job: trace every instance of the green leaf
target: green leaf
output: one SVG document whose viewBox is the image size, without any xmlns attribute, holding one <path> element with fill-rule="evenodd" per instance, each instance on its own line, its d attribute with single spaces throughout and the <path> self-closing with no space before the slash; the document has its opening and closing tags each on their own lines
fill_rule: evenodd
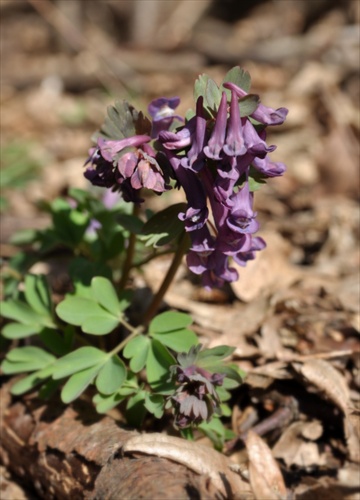
<svg viewBox="0 0 360 500">
<path fill-rule="evenodd" d="M 145 394 L 145 408 L 158 419 L 162 417 L 164 412 L 164 398 L 162 395 L 156 394 L 151 394 L 147 392 Z"/>
<path fill-rule="evenodd" d="M 40 399 L 44 399 L 47 400 L 51 398 L 55 393 L 59 387 L 61 383 L 61 381 L 57 380 L 49 379 L 43 383 L 39 390 L 38 394 Z"/>
<path fill-rule="evenodd" d="M 177 352 L 188 352 L 192 345 L 198 345 L 198 340 L 197 336 L 193 331 L 186 329 L 182 329 L 171 332 L 155 333 L 150 334 L 152 338 L 156 339 L 164 345 L 169 348 Z"/>
<path fill-rule="evenodd" d="M 226 428 L 222 422 L 219 418 L 214 417 L 208 422 L 202 422 L 198 427 L 213 443 L 215 448 L 220 451 L 223 447 L 225 439 Z"/>
<path fill-rule="evenodd" d="M 97 314 L 87 317 L 81 326 L 83 332 L 86 333 L 96 335 L 104 335 L 109 333 L 113 331 L 117 327 L 119 323 L 119 319 L 115 317 L 106 311 L 103 310 Z"/>
<path fill-rule="evenodd" d="M 126 378 L 126 368 L 124 364 L 121 360 L 117 355 L 113 355 L 105 364 L 101 369 L 97 377 L 96 382 L 96 387 L 102 394 L 109 395 L 118 390 L 121 386 Z"/>
<path fill-rule="evenodd" d="M 25 230 L 20 230 L 15 233 L 10 237 L 9 241 L 11 244 L 16 246 L 29 245 L 33 243 L 37 240 L 38 236 L 38 231 L 33 229 L 23 229 Z"/>
<path fill-rule="evenodd" d="M 226 74 L 222 83 L 229 82 L 233 83 L 245 91 L 249 93 L 251 86 L 251 78 L 249 72 L 237 66 L 229 70 Z M 230 91 L 226 89 L 229 98 L 230 100 Z"/>
<path fill-rule="evenodd" d="M 129 371 L 127 373 L 127 378 L 124 382 L 120 389 L 117 391 L 121 396 L 126 397 L 133 394 L 139 390 L 138 380 L 137 375 Z"/>
<path fill-rule="evenodd" d="M 23 378 L 14 384 L 11 388 L 11 394 L 16 395 L 20 395 L 25 393 L 32 389 L 38 385 L 51 376 L 51 371 L 46 368 L 45 369 L 37 371 Z"/>
<path fill-rule="evenodd" d="M 174 387 L 173 383 L 169 382 L 170 370 L 170 366 L 176 364 L 176 361 L 166 348 L 157 340 L 153 339 L 151 342 L 146 363 L 146 368 L 147 378 L 150 385 L 156 392 L 165 394 L 173 391 Z"/>
<path fill-rule="evenodd" d="M 152 216 L 143 226 L 141 234 L 142 234 L 141 239 L 145 241 L 147 246 L 153 246 L 156 248 L 168 244 L 180 235 L 184 229 L 184 224 L 178 217 L 179 213 L 186 210 L 186 204 L 182 203 L 178 203 L 166 208 Z"/>
<path fill-rule="evenodd" d="M 91 262 L 83 257 L 77 257 L 70 262 L 69 269 L 69 273 L 74 285 L 75 291 L 75 295 L 91 299 L 92 297 L 91 281 L 94 276 L 102 276 L 111 280 L 112 276 L 112 273 L 110 268 L 102 262 Z"/>
<path fill-rule="evenodd" d="M 216 387 L 216 391 L 219 397 L 222 402 L 227 401 L 231 398 L 231 393 L 224 388 L 224 385 Z M 238 387 L 238 384 L 235 386 Z M 225 378 L 224 380 L 226 380 Z"/>
<path fill-rule="evenodd" d="M 97 276 L 92 279 L 91 283 L 91 287 L 94 299 L 105 309 L 111 313 L 115 316 L 119 316 L 119 302 L 116 291 L 114 287 L 110 281 L 104 277 Z"/>
<path fill-rule="evenodd" d="M 2 316 L 11 319 L 15 320 L 21 323 L 34 325 L 37 324 L 41 324 L 42 317 L 32 309 L 29 305 L 24 302 L 17 299 L 12 300 L 0 302 L 0 308 Z"/>
<path fill-rule="evenodd" d="M 25 324 L 17 323 L 12 323 L 6 324 L 1 333 L 5 338 L 12 339 L 16 339 L 25 338 L 39 333 L 44 328 L 40 325 Z"/>
<path fill-rule="evenodd" d="M 53 223 L 55 235 L 62 243 L 68 246 L 73 247 L 80 243 L 90 222 L 89 214 L 81 212 L 72 208 L 64 199 L 57 198 L 51 205 Z"/>
<path fill-rule="evenodd" d="M 131 370 L 135 373 L 140 372 L 145 366 L 148 353 L 150 345 L 150 339 L 143 335 L 139 335 L 130 340 L 123 350 L 123 354 L 127 359 L 131 359 L 129 365 Z"/>
<path fill-rule="evenodd" d="M 257 108 L 260 102 L 260 99 L 258 95 L 252 94 L 250 94 L 240 99 L 239 104 L 240 116 L 242 117 L 246 117 L 252 114 Z"/>
<path fill-rule="evenodd" d="M 99 310 L 102 311 L 100 307 L 93 300 L 81 297 L 68 296 L 61 302 L 60 302 L 56 308 L 56 313 L 62 320 L 66 322 L 77 326 L 81 326 L 88 316 Z"/>
<path fill-rule="evenodd" d="M 108 115 L 105 120 L 104 125 L 101 127 L 100 134 L 108 139 L 117 140 L 139 134 L 150 134 L 151 128 L 151 122 L 126 101 L 116 101 L 114 106 L 108 106 Z"/>
<path fill-rule="evenodd" d="M 250 168 L 248 180 L 249 184 L 249 188 L 251 192 L 253 192 L 259 189 L 265 184 L 267 179 L 263 174 L 259 172 L 252 166 Z"/>
<path fill-rule="evenodd" d="M 119 403 L 125 399 L 125 398 L 126 397 L 121 395 L 117 392 L 114 393 L 109 395 L 96 394 L 93 399 L 93 401 L 96 406 L 96 411 L 101 414 L 103 414 L 107 412 L 118 405 Z"/>
<path fill-rule="evenodd" d="M 68 353 L 71 348 L 73 340 L 73 336 L 74 332 L 70 330 L 73 328 L 69 324 L 68 327 L 61 335 L 58 331 L 48 328 L 44 328 L 39 332 L 40 338 L 44 345 L 55 354 L 59 356 L 63 356 Z"/>
<path fill-rule="evenodd" d="M 183 329 L 190 325 L 193 321 L 190 315 L 184 313 L 173 311 L 167 311 L 156 316 L 151 322 L 149 326 L 149 333 L 163 333 L 170 332 Z"/>
<path fill-rule="evenodd" d="M 225 358 L 229 356 L 235 351 L 235 347 L 231 347 L 226 345 L 221 345 L 213 348 L 201 350 L 198 355 L 198 359 L 204 360 L 208 358 L 215 358 L 218 360 Z"/>
<path fill-rule="evenodd" d="M 56 358 L 42 349 L 34 346 L 27 346 L 10 350 L 7 355 L 1 366 L 4 373 L 9 374 L 28 372 L 39 370 L 43 369 L 54 362 Z"/>
<path fill-rule="evenodd" d="M 48 316 L 51 315 L 51 296 L 48 285 L 46 279 L 44 275 L 39 275 L 27 274 L 25 278 L 25 298 L 27 302 L 33 310 L 42 315 Z"/>
<path fill-rule="evenodd" d="M 61 398 L 63 402 L 67 404 L 71 402 L 84 392 L 85 389 L 91 384 L 103 365 L 99 364 L 100 365 L 93 366 L 73 374 L 68 380 L 65 384 L 61 392 Z"/>
<path fill-rule="evenodd" d="M 143 390 L 141 390 L 133 396 L 128 399 L 126 410 L 126 418 L 129 425 L 136 427 L 140 427 L 146 414 L 145 401 L 145 396 L 146 392 Z"/>
<path fill-rule="evenodd" d="M 60 379 L 68 376 L 80 371 L 97 365 L 101 366 L 107 361 L 108 357 L 105 352 L 91 346 L 84 346 L 76 350 L 57 360 L 54 365 L 53 379 Z"/>
<path fill-rule="evenodd" d="M 40 348 L 35 346 L 26 346 L 24 347 L 15 348 L 9 351 L 7 355 L 7 359 L 14 362 L 21 362 L 31 360 L 35 358 L 43 362 L 48 362 L 56 358 Z"/>
<path fill-rule="evenodd" d="M 233 389 L 239 386 L 243 381 L 245 377 L 245 373 L 241 370 L 235 365 L 225 365 L 221 368 L 220 372 L 226 374 L 226 378 L 224 380 L 223 386 L 227 389 Z"/>
<path fill-rule="evenodd" d="M 140 218 L 130 214 L 126 214 L 120 213 L 122 214 L 117 215 L 116 219 L 119 224 L 125 229 L 132 233 L 136 234 L 140 234 L 142 231 L 144 224 L 144 223 Z"/>
<path fill-rule="evenodd" d="M 221 99 L 221 93 L 215 81 L 210 78 L 207 80 L 206 87 L 204 97 L 204 106 L 210 110 L 213 111 L 217 110 L 219 106 Z"/>
</svg>

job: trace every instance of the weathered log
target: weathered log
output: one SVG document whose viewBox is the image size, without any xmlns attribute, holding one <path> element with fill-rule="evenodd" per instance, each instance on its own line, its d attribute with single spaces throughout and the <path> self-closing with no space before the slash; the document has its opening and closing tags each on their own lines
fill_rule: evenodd
<svg viewBox="0 0 360 500">
<path fill-rule="evenodd" d="M 12 398 L 9 392 L 10 384 L 5 384 L 0 392 L 2 409 L 0 422 L 1 428 L 0 452 L 3 463 L 11 472 L 36 489 L 41 498 L 61 500 L 70 498 L 74 500 L 83 498 L 95 500 L 112 499 L 152 499 L 171 498 L 182 499 L 197 498 L 248 498 L 248 487 L 244 488 L 241 479 L 230 470 L 225 475 L 219 471 L 219 478 L 223 484 L 222 493 L 208 474 L 195 472 L 185 465 L 159 456 L 145 455 L 136 451 L 124 454 L 121 449 L 139 433 L 121 427 L 117 422 L 108 416 L 99 416 L 90 405 L 81 400 L 70 406 L 64 406 L 59 401 L 45 403 L 32 394 L 22 398 Z M 197 445 L 189 443 L 197 454 Z M 209 448 L 209 453 L 217 453 Z"/>
</svg>

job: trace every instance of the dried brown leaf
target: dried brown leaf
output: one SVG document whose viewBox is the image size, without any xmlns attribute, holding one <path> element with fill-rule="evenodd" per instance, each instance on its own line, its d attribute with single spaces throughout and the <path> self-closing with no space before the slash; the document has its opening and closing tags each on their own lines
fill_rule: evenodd
<svg viewBox="0 0 360 500">
<path fill-rule="evenodd" d="M 281 361 L 277 361 L 272 363 L 268 363 L 262 366 L 257 367 L 251 371 L 248 372 L 246 376 L 246 383 L 252 387 L 256 387 L 265 389 L 271 385 L 275 379 L 292 379 L 291 375 L 287 369 L 287 364 Z"/>
<path fill-rule="evenodd" d="M 306 436 L 310 434 L 314 440 L 315 436 L 313 432 L 314 423 L 317 428 L 317 436 L 319 437 L 320 430 L 322 433 L 322 428 L 319 422 L 313 421 L 315 422 L 294 422 L 284 431 L 272 450 L 275 457 L 283 460 L 288 467 L 295 466 L 303 468 L 307 468 L 315 465 L 317 466 L 326 465 L 326 459 L 325 455 L 320 453 L 319 447 L 316 443 L 307 441 L 303 438 L 310 439 Z"/>
<path fill-rule="evenodd" d="M 318 439 L 322 436 L 323 432 L 323 427 L 320 421 L 313 421 L 308 423 L 304 426 L 301 432 L 301 433 L 303 437 L 309 440 L 314 441 Z"/>
<path fill-rule="evenodd" d="M 355 462 L 360 463 L 360 415 L 348 413 L 344 418 L 344 427 L 345 435 L 347 443 L 349 459 Z"/>
<path fill-rule="evenodd" d="M 203 445 L 180 438 L 158 433 L 138 435 L 127 441 L 123 448 L 123 453 L 132 453 L 136 452 L 166 458 L 181 464 L 185 466 L 200 475 L 208 476 L 213 486 L 223 495 L 230 499 L 235 495 L 241 499 L 241 494 L 250 495 L 250 490 L 249 485 L 241 479 L 241 477 L 230 469 L 232 463 L 230 459 L 213 449 Z"/>
<path fill-rule="evenodd" d="M 274 458 L 270 449 L 263 439 L 254 432 L 249 431 L 245 442 L 249 458 L 249 465 L 250 483 L 256 499 L 261 500 L 265 499 L 272 500 L 287 499 L 287 491 L 285 485 L 279 466 Z"/>
<path fill-rule="evenodd" d="M 345 379 L 330 363 L 322 359 L 311 359 L 300 365 L 293 362 L 293 367 L 307 379 L 311 383 L 326 394 L 327 397 L 346 414 L 350 404 L 350 398 L 349 389 Z"/>
<path fill-rule="evenodd" d="M 241 277 L 239 281 L 232 283 L 232 287 L 237 297 L 246 302 L 251 302 L 259 296 L 268 294 L 282 288 L 288 288 L 300 275 L 299 270 L 294 266 L 289 263 L 290 246 L 285 239 L 273 232 L 268 231 L 261 234 L 267 242 L 267 249 L 260 253 L 255 260 L 248 262 L 246 268 L 239 266 L 233 262 L 232 266 L 238 269 Z"/>
</svg>

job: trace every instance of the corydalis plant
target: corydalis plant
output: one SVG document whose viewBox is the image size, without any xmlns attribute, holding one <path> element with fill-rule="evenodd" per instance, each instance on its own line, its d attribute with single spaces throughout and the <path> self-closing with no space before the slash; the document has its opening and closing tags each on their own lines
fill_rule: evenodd
<svg viewBox="0 0 360 500">
<path fill-rule="evenodd" d="M 195 86 L 196 111 L 188 113 L 186 121 L 174 113 L 180 101 L 177 97 L 169 99 L 162 97 L 151 102 L 148 108 L 152 121 L 148 120 L 125 102 L 112 109 L 97 141 L 97 146 L 90 151 L 89 166 L 84 175 L 95 185 L 107 187 L 120 192 L 126 201 L 141 202 L 140 191 L 145 188 L 159 194 L 171 188 L 171 178 L 173 186 L 184 189 L 187 203 L 186 209 L 178 214 L 184 229 L 190 236 L 190 245 L 187 249 L 187 265 L 192 272 L 201 276 L 204 287 L 222 286 L 226 282 L 232 282 L 238 279 L 238 272 L 230 265 L 231 259 L 241 266 L 245 266 L 248 260 L 254 259 L 256 252 L 262 250 L 266 245 L 263 239 L 254 235 L 259 227 L 253 207 L 254 191 L 268 178 L 282 175 L 286 169 L 284 164 L 271 161 L 269 155 L 277 146 L 266 144 L 266 127 L 283 124 L 288 112 L 286 108 L 273 109 L 261 104 L 258 96 L 249 93 L 251 81 L 248 73 L 236 66 L 228 72 L 220 86 L 206 75 L 199 76 Z"/>
</svg>

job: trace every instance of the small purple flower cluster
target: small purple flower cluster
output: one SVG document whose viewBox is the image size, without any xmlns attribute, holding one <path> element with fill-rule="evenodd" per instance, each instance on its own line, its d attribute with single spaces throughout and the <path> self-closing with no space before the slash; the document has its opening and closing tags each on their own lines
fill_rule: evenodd
<svg viewBox="0 0 360 500">
<path fill-rule="evenodd" d="M 172 406 L 175 418 L 174 425 L 180 429 L 185 428 L 193 424 L 198 424 L 202 422 L 208 421 L 214 412 L 219 413 L 220 400 L 215 388 L 215 386 L 221 386 L 225 375 L 217 373 L 211 373 L 193 364 L 186 367 L 175 365 L 171 367 L 173 378 L 179 385 L 175 393 L 168 398 L 169 405 Z"/>
<path fill-rule="evenodd" d="M 171 188 L 167 183 L 169 175 L 175 178 L 178 186 L 183 188 L 187 199 L 187 210 L 178 216 L 184 223 L 185 230 L 190 234 L 191 246 L 187 255 L 187 264 L 192 272 L 202 276 L 203 285 L 209 288 L 238 280 L 237 269 L 230 267 L 230 258 L 241 266 L 255 257 L 255 253 L 266 246 L 262 238 L 253 236 L 259 226 L 253 206 L 253 196 L 249 182 L 255 173 L 262 178 L 280 176 L 285 172 L 285 164 L 272 162 L 268 156 L 277 146 L 266 144 L 266 126 L 283 124 L 288 112 L 286 108 L 273 109 L 257 103 L 248 114 L 243 112 L 243 104 L 251 95 L 231 81 L 225 81 L 219 93 L 219 104 L 209 111 L 205 104 L 207 97 L 200 94 L 197 99 L 195 116 L 174 131 L 170 130 L 174 120 L 185 121 L 174 113 L 180 101 L 178 97 L 168 99 L 162 97 L 151 102 L 148 109 L 153 121 L 141 121 L 141 126 L 122 130 L 123 138 L 118 140 L 98 139 L 97 146 L 91 150 L 85 177 L 95 185 L 111 188 L 121 192 L 125 201 L 141 202 L 139 195 L 141 188 L 147 188 L 159 194 Z"/>
<path fill-rule="evenodd" d="M 223 91 L 216 119 L 206 119 L 203 107 L 203 96 L 198 97 L 195 116 L 177 132 L 163 131 L 159 133 L 159 138 L 179 184 L 184 188 L 189 208 L 180 217 L 191 237 L 191 247 L 187 256 L 188 266 L 192 272 L 202 276 L 203 286 L 208 287 L 221 286 L 226 282 L 238 280 L 238 271 L 228 266 L 230 257 L 242 267 L 247 261 L 254 258 L 255 252 L 265 247 L 265 242 L 259 237 L 253 237 L 259 226 L 253 207 L 253 195 L 250 191 L 249 182 L 250 166 L 254 168 L 264 177 L 272 177 L 282 175 L 285 170 L 285 164 L 272 162 L 268 156 L 277 146 L 267 146 L 265 126 L 270 125 L 278 125 L 284 122 L 287 114 L 287 108 L 272 109 L 260 104 L 250 116 L 241 117 L 239 100 L 249 94 L 233 83 L 229 82 L 222 85 L 231 92 L 230 106 L 227 102 L 227 92 Z M 209 219 L 209 211 L 208 204 L 211 208 L 212 220 Z"/>
<path fill-rule="evenodd" d="M 149 143 L 152 139 L 156 139 L 161 131 L 167 130 L 175 119 L 183 121 L 182 117 L 175 115 L 174 110 L 181 100 L 177 97 L 169 99 L 160 98 L 151 102 L 148 108 L 149 112 L 152 117 L 152 123 L 150 135 L 144 134 L 133 135 L 117 140 L 108 140 L 100 137 L 97 141 L 97 146 L 89 151 L 90 156 L 86 163 L 90 163 L 90 167 L 84 173 L 85 177 L 95 186 L 110 188 L 114 191 L 120 191 L 125 201 L 139 202 L 143 201 L 139 196 L 140 189 L 147 188 L 159 194 L 171 188 L 166 183 L 164 172 L 160 167 L 157 158 L 158 154 Z"/>
</svg>

